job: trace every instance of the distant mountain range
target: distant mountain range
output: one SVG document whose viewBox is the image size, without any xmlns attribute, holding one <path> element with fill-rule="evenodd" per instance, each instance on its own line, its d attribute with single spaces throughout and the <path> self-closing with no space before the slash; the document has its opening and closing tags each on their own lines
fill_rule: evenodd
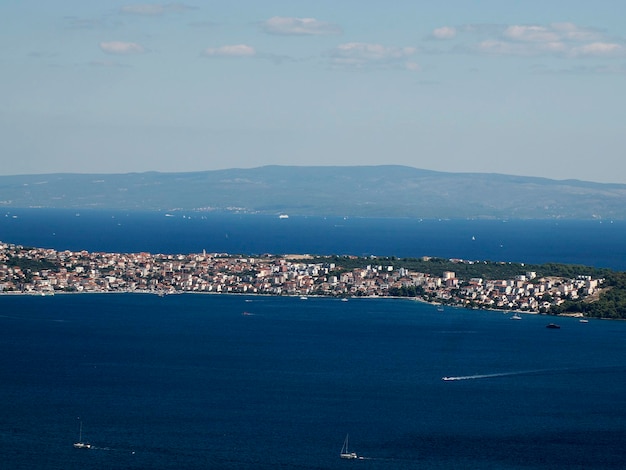
<svg viewBox="0 0 626 470">
<path fill-rule="evenodd" d="M 552 218 L 587 219 L 626 219 L 626 185 L 491 174 L 437 172 L 402 166 L 312 167 L 282 166 L 265 166 L 251 169 L 233 169 L 185 173 L 61 174 L 0 176 L 0 207 L 13 208 L 38 207 L 46 208 L 138 210 L 213 210 L 271 214 L 378 217 L 539 219 Z"/>
</svg>

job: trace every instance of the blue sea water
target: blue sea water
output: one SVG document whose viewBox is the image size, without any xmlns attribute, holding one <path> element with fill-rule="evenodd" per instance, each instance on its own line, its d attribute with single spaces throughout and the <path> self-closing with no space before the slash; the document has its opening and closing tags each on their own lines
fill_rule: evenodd
<svg viewBox="0 0 626 470">
<path fill-rule="evenodd" d="M 332 469 L 355 465 L 364 469 L 622 469 L 626 460 L 626 322 L 590 320 L 586 325 L 569 318 L 559 318 L 560 330 L 547 330 L 548 317 L 525 315 L 522 321 L 512 321 L 503 313 L 449 309 L 439 313 L 433 306 L 407 300 L 356 298 L 344 303 L 333 299 L 201 295 L 71 294 L 41 297 L 0 295 L 0 468 L 15 469 L 198 469 L 202 468 L 271 469 L 279 468 Z M 567 262 L 624 269 L 626 265 L 626 226 L 623 222 L 529 221 L 436 221 L 248 216 L 147 213 L 30 210 L 13 210 L 0 217 L 0 241 L 70 250 L 179 253 L 189 252 L 364 254 L 399 256 L 435 256 L 527 262 Z M 352 448 L 365 460 L 341 461 L 337 455 L 348 432 Z M 83 438 L 94 446 L 87 451 L 71 447 L 78 438 L 79 416 L 83 424 Z"/>
<path fill-rule="evenodd" d="M 293 217 L 281 220 L 276 216 L 171 212 L 139 212 L 79 211 L 32 209 L 12 209 L 0 214 L 0 241 L 32 246 L 76 250 L 127 252 L 176 253 L 219 252 L 249 254 L 280 254 L 291 253 L 371 255 L 406 257 L 436 256 L 447 258 L 535 263 L 558 262 L 626 270 L 626 221 L 516 220 L 449 220 L 379 219 L 328 217 Z"/>
<path fill-rule="evenodd" d="M 355 465 L 364 469 L 418 468 L 431 469 L 619 469 L 626 460 L 626 322 L 592 321 L 584 325 L 571 318 L 559 319 L 561 330 L 545 329 L 548 318 L 528 315 L 518 322 L 501 313 L 449 309 L 440 313 L 433 306 L 406 300 L 286 298 L 205 295 L 71 294 L 48 297 L 0 296 L 0 467 L 15 469 L 122 468 L 126 469 L 275 468 L 331 469 Z M 347 432 L 354 451 L 365 459 L 350 463 L 339 459 L 339 451 Z M 89 450 L 75 450 L 79 416 L 83 423 L 83 438 L 95 447 Z M 459 380 L 442 381 L 445 375 Z"/>
</svg>

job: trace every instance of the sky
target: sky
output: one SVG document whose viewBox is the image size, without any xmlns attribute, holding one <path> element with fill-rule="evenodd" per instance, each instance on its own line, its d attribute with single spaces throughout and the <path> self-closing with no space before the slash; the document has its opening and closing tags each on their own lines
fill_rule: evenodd
<svg viewBox="0 0 626 470">
<path fill-rule="evenodd" d="M 626 184 L 626 2 L 619 0 L 427 0 L 247 0 L 150 3 L 109 0 L 1 0 L 0 11 L 0 174 L 180 172 L 279 165 L 401 165 L 446 172 L 493 173 Z"/>
</svg>

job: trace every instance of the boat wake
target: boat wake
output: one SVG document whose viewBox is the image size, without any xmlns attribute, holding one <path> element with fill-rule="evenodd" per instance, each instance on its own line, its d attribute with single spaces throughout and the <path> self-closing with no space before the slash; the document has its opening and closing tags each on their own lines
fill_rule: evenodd
<svg viewBox="0 0 626 470">
<path fill-rule="evenodd" d="M 134 450 L 117 448 L 103 447 L 95 446 L 91 445 L 90 450 L 107 451 L 113 452 L 128 453 L 134 456 L 135 452 Z"/>
<path fill-rule="evenodd" d="M 598 366 L 574 368 L 544 369 L 517 371 L 488 374 L 479 374 L 464 376 L 446 376 L 442 377 L 441 381 L 457 381 L 483 379 L 489 379 L 503 377 L 530 375 L 552 374 L 561 373 L 613 373 L 624 370 L 624 365 L 608 365 L 606 366 Z"/>
<path fill-rule="evenodd" d="M 541 369 L 539 370 L 531 370 L 508 372 L 488 374 L 478 374 L 466 376 L 446 376 L 442 377 L 442 381 L 457 381 L 468 380 L 485 379 L 503 377 L 525 375 L 539 374 L 540 373 L 557 372 L 557 370 L 551 369 Z"/>
</svg>

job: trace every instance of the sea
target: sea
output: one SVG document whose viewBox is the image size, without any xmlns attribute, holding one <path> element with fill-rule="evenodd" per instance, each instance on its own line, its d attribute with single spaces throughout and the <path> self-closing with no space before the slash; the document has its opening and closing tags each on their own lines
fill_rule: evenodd
<svg viewBox="0 0 626 470">
<path fill-rule="evenodd" d="M 52 296 L 23 296 L 0 294 L 0 469 L 344 469 L 622 469 L 626 460 L 626 322 L 523 315 L 520 321 L 511 321 L 511 313 L 445 308 L 405 299 L 348 299 L 192 294 L 159 296 L 147 294 L 59 294 Z M 343 254 L 404 257 L 433 256 L 533 263 L 560 262 L 626 270 L 626 224 L 622 221 L 518 221 L 366 219 L 171 212 L 150 213 L 16 209 L 0 214 L 0 240 L 7 243 L 72 250 L 169 253 L 222 252 L 247 254 L 278 253 Z M 346 435 L 357 460 L 338 458 Z M 77 440 L 91 443 L 91 449 L 74 449 Z M 557 322 L 561 329 L 546 329 L 549 322 Z"/>
</svg>

